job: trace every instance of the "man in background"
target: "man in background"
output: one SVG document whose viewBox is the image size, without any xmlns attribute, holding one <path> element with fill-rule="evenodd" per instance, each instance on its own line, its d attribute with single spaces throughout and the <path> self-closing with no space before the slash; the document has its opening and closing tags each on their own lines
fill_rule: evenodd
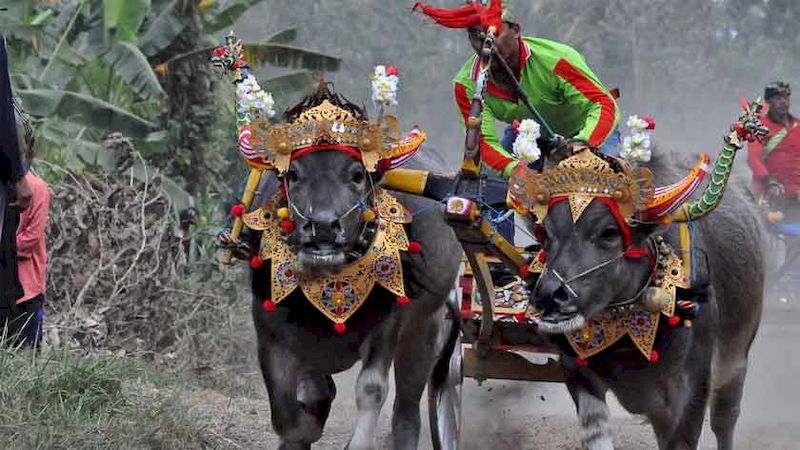
<svg viewBox="0 0 800 450">
<path fill-rule="evenodd" d="M 798 200 L 800 192 L 800 120 L 794 117 L 790 112 L 791 89 L 789 84 L 778 80 L 767 85 L 764 92 L 764 97 L 769 109 L 761 120 L 770 131 L 763 144 L 757 141 L 750 143 L 748 149 L 748 163 L 753 173 L 754 188 L 758 196 L 766 197 L 771 206 L 783 212 L 790 222 L 800 222 L 800 210 Z"/>
<path fill-rule="evenodd" d="M 16 300 L 22 297 L 24 293 L 18 279 L 18 273 L 15 235 L 18 210 L 24 210 L 30 202 L 31 192 L 24 175 L 26 171 L 20 156 L 15 115 L 8 69 L 7 55 L 4 36 L 0 33 L 0 332 L 4 330 L 9 317 L 18 311 Z"/>
<path fill-rule="evenodd" d="M 17 301 L 18 313 L 12 320 L 12 325 L 17 341 L 28 347 L 38 347 L 41 341 L 41 336 L 46 275 L 46 245 L 45 232 L 51 200 L 51 196 L 48 185 L 32 171 L 31 166 L 35 153 L 35 135 L 31 122 L 19 105 L 17 111 L 17 129 L 20 140 L 21 153 L 24 155 L 27 172 L 25 176 L 32 193 L 30 205 L 21 215 L 16 235 L 16 240 L 19 270 L 19 278 L 25 294 Z"/>
</svg>

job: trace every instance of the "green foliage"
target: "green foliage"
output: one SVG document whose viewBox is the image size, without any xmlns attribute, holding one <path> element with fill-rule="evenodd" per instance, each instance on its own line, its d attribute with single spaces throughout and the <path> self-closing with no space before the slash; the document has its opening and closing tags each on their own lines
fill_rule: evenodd
<svg viewBox="0 0 800 450">
<path fill-rule="evenodd" d="M 0 447 L 20 449 L 52 449 L 205 448 L 219 446 L 217 440 L 208 434 L 203 424 L 179 403 L 179 390 L 164 388 L 170 385 L 164 376 L 154 374 L 131 360 L 111 356 L 81 357 L 62 351 L 45 351 L 38 355 L 24 350 L 0 347 L 0 430 Z"/>
</svg>

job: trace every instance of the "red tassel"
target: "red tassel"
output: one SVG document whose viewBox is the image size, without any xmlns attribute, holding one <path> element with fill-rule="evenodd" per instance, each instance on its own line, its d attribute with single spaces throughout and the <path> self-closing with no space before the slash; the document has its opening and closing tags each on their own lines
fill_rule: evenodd
<svg viewBox="0 0 800 450">
<path fill-rule="evenodd" d="M 265 312 L 271 313 L 276 311 L 276 306 L 275 302 L 269 299 L 267 299 L 263 301 L 262 306 Z"/>
<path fill-rule="evenodd" d="M 215 48 L 213 51 L 213 55 L 217 57 L 221 57 L 225 55 L 226 51 L 226 48 L 223 46 L 222 46 Z"/>
<path fill-rule="evenodd" d="M 588 365 L 588 360 L 579 357 L 576 359 L 578 366 L 583 367 L 589 366 Z"/>
<path fill-rule="evenodd" d="M 345 323 L 337 323 L 334 325 L 334 329 L 337 334 L 342 335 L 346 333 L 347 329 Z"/>
<path fill-rule="evenodd" d="M 283 183 L 280 185 L 279 192 L 280 194 L 283 199 L 286 199 L 287 197 L 286 185 L 287 184 Z"/>
<path fill-rule="evenodd" d="M 519 273 L 521 278 L 527 278 L 530 274 L 530 270 L 528 265 L 523 265 L 519 267 Z"/>
<path fill-rule="evenodd" d="M 537 258 L 540 263 L 545 264 L 546 262 L 546 252 L 543 250 L 541 250 L 538 255 Z"/>
<path fill-rule="evenodd" d="M 242 204 L 236 204 L 231 208 L 230 213 L 235 217 L 240 217 L 244 214 L 245 210 L 245 206 Z"/>
<path fill-rule="evenodd" d="M 660 358 L 658 351 L 654 350 L 651 350 L 649 361 L 654 364 L 659 362 Z"/>
<path fill-rule="evenodd" d="M 419 254 L 421 251 L 421 245 L 419 242 L 415 241 L 411 241 L 408 245 L 408 253 L 411 254 Z"/>
<path fill-rule="evenodd" d="M 674 315 L 668 318 L 668 323 L 672 328 L 676 327 L 680 324 L 681 320 L 677 315 Z"/>
<path fill-rule="evenodd" d="M 527 318 L 526 313 L 522 312 L 514 315 L 515 318 L 518 323 L 527 323 Z"/>
<path fill-rule="evenodd" d="M 398 296 L 397 299 L 396 298 L 398 304 L 402 307 L 404 307 L 410 304 L 410 298 L 406 296 Z"/>
<path fill-rule="evenodd" d="M 280 227 L 283 233 L 286 234 L 290 234 L 295 230 L 295 226 L 293 221 L 288 219 L 285 219 L 280 222 Z"/>
</svg>

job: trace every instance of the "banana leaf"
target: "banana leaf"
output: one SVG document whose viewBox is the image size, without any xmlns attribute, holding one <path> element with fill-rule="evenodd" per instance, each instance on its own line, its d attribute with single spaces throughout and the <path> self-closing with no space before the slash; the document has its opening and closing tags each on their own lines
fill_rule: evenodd
<svg viewBox="0 0 800 450">
<path fill-rule="evenodd" d="M 156 128 L 155 124 L 130 112 L 93 97 L 78 93 L 69 91 L 45 89 L 31 89 L 17 91 L 27 111 L 34 116 L 47 117 L 56 117 L 71 122 L 93 128 L 111 131 L 118 131 L 130 137 L 144 137 Z"/>
<path fill-rule="evenodd" d="M 148 57 L 152 57 L 169 46 L 184 30 L 189 24 L 191 17 L 176 13 L 176 4 L 179 0 L 175 0 L 165 7 L 152 23 L 139 43 L 139 47 L 144 55 Z"/>
<path fill-rule="evenodd" d="M 288 45 L 268 43 L 244 43 L 246 60 L 254 67 L 268 64 L 295 69 L 304 69 L 321 72 L 330 71 L 338 71 L 341 64 L 341 59 L 318 52 Z M 203 56 L 210 58 L 215 47 L 210 46 L 175 56 L 164 63 L 168 65 L 187 58 Z"/>
<path fill-rule="evenodd" d="M 281 110 L 289 107 L 291 102 L 297 101 L 301 95 L 309 92 L 319 81 L 321 74 L 317 72 L 307 71 L 300 71 L 265 79 L 262 84 L 264 89 L 272 93 L 276 104 Z"/>
<path fill-rule="evenodd" d="M 233 0 L 225 2 L 219 7 L 215 7 L 212 11 L 217 11 L 216 14 L 207 14 L 203 16 L 204 19 L 205 31 L 212 34 L 224 29 L 228 28 L 235 24 L 240 17 L 252 7 L 264 0 Z"/>
<path fill-rule="evenodd" d="M 273 34 L 263 41 L 264 43 L 283 44 L 289 44 L 295 41 L 297 37 L 297 27 L 293 27 L 278 32 Z"/>
<path fill-rule="evenodd" d="M 119 42 L 107 53 L 102 58 L 105 63 L 111 65 L 116 73 L 130 85 L 137 97 L 142 98 L 150 98 L 159 96 L 164 92 L 147 59 L 137 46 L 124 42 Z"/>
<path fill-rule="evenodd" d="M 140 28 L 144 20 L 151 5 L 151 0 L 103 0 L 105 29 L 108 31 L 115 30 L 115 41 L 132 42 L 136 42 L 138 38 Z"/>
</svg>

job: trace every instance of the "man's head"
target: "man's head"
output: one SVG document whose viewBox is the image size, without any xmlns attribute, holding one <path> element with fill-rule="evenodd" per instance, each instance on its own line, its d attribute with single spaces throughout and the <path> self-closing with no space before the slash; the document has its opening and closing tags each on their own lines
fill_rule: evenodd
<svg viewBox="0 0 800 450">
<path fill-rule="evenodd" d="M 790 84 L 780 81 L 776 81 L 769 84 L 765 87 L 764 96 L 766 102 L 768 103 L 769 111 L 779 116 L 784 116 L 789 114 L 791 91 Z"/>
<path fill-rule="evenodd" d="M 518 53 L 519 49 L 520 26 L 516 23 L 510 22 L 504 22 L 503 30 L 495 40 L 495 44 L 498 51 L 508 63 L 512 63 L 511 59 Z M 480 27 L 472 27 L 468 29 L 468 36 L 471 46 L 477 54 L 480 54 L 486 34 Z"/>
</svg>

